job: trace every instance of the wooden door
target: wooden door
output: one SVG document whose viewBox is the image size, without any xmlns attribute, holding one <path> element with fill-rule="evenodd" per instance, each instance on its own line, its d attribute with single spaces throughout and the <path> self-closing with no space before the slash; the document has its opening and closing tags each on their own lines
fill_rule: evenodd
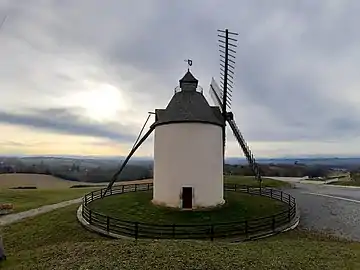
<svg viewBox="0 0 360 270">
<path fill-rule="evenodd" d="M 182 190 L 182 208 L 191 209 L 192 207 L 193 189 L 192 187 L 183 187 Z"/>
</svg>

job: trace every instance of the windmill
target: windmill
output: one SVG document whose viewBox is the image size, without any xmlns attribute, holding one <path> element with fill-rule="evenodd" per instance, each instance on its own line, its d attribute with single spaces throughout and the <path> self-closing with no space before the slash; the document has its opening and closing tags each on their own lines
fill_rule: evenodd
<svg viewBox="0 0 360 270">
<path fill-rule="evenodd" d="M 213 78 L 210 87 L 210 93 L 217 106 L 210 106 L 203 95 L 203 89 L 198 85 L 198 81 L 190 71 L 192 60 L 185 60 L 188 64 L 188 69 L 185 75 L 179 81 L 179 86 L 175 87 L 174 95 L 165 109 L 156 109 L 155 112 L 150 112 L 135 142 L 128 155 L 112 178 L 103 194 L 103 197 L 110 190 L 132 156 L 146 139 L 155 131 L 154 142 L 154 174 L 153 203 L 173 207 L 192 209 L 200 207 L 213 207 L 224 203 L 223 171 L 224 167 L 225 133 L 226 122 L 229 124 L 260 184 L 261 182 L 261 174 L 256 162 L 240 132 L 233 118 L 233 114 L 226 109 L 231 105 L 231 91 L 227 90 L 232 87 L 232 81 L 234 70 L 231 52 L 236 52 L 229 47 L 237 46 L 230 42 L 236 40 L 229 36 L 235 34 L 226 30 L 220 32 L 226 35 L 219 35 L 222 44 L 220 44 L 223 60 L 221 65 L 223 74 L 222 81 L 223 88 L 221 90 Z M 155 121 L 145 134 L 141 136 L 149 120 L 151 114 L 155 114 Z"/>
<path fill-rule="evenodd" d="M 252 171 L 253 171 L 255 177 L 259 182 L 260 188 L 262 182 L 261 171 L 249 147 L 241 133 L 234 119 L 234 114 L 230 111 L 228 111 L 231 107 L 232 94 L 235 64 L 236 53 L 235 48 L 237 47 L 236 43 L 237 41 L 236 37 L 238 33 L 231 32 L 227 29 L 223 30 L 218 30 L 220 59 L 220 87 L 213 77 L 212 79 L 209 91 L 210 95 L 214 102 L 220 109 L 225 123 L 228 123 L 246 158 Z M 223 126 L 223 137 L 224 157 L 225 155 L 226 131 L 226 125 Z"/>
</svg>

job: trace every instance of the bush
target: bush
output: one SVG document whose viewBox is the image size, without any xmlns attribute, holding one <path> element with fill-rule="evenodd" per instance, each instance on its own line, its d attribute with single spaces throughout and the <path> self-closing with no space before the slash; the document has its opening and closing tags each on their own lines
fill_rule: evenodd
<svg viewBox="0 0 360 270">
<path fill-rule="evenodd" d="M 84 188 L 93 187 L 96 185 L 84 185 L 80 184 L 78 185 L 73 185 L 69 188 Z"/>
<path fill-rule="evenodd" d="M 19 186 L 17 187 L 13 187 L 9 189 L 37 189 L 37 187 L 35 186 Z"/>
</svg>

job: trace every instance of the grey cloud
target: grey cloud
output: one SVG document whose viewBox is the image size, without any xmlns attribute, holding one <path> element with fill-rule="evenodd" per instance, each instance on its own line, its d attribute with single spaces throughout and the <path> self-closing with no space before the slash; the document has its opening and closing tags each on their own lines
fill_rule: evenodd
<svg viewBox="0 0 360 270">
<path fill-rule="evenodd" d="M 354 54 L 360 44 L 360 33 L 357 29 L 360 3 L 353 1 L 292 1 L 282 0 L 265 2 L 251 1 L 228 1 L 225 7 L 221 1 L 197 1 L 191 4 L 191 8 L 181 2 L 157 1 L 142 1 L 141 8 L 133 1 L 106 1 L 100 4 L 97 0 L 80 1 L 48 1 L 37 7 L 32 3 L 24 1 L 17 5 L 17 14 L 4 31 L 7 35 L 17 31 L 35 47 L 45 51 L 54 53 L 79 51 L 98 56 L 109 75 L 114 82 L 124 79 L 131 81 L 131 87 L 126 91 L 131 95 L 149 95 L 149 102 L 145 105 L 160 107 L 165 105 L 187 65 L 182 61 L 189 56 L 194 60 L 193 71 L 206 91 L 211 77 L 218 75 L 218 54 L 216 40 L 216 28 L 228 27 L 240 33 L 233 98 L 233 111 L 246 139 L 258 141 L 318 141 L 355 136 L 360 133 L 359 109 L 342 98 L 340 93 L 344 89 L 329 90 L 329 83 L 337 81 L 333 74 L 340 76 L 348 70 L 336 70 L 336 64 L 349 58 L 349 64 L 345 63 L 349 70 L 360 67 L 349 65 L 360 61 L 360 54 Z M 24 24 L 29 25 L 28 33 L 21 29 Z M 357 76 L 347 78 L 357 84 Z M 70 78 L 65 75 L 57 79 L 66 81 Z M 137 106 L 142 109 L 144 102 Z"/>
<path fill-rule="evenodd" d="M 5 123 L 42 129 L 48 130 L 57 133 L 86 136 L 102 138 L 106 138 L 115 141 L 125 143 L 133 142 L 136 137 L 128 132 L 129 128 L 121 125 L 102 124 L 86 121 L 77 115 L 66 109 L 62 108 L 52 108 L 43 110 L 35 109 L 31 111 L 34 113 L 19 114 L 4 112 L 0 112 L 0 123 Z"/>
<path fill-rule="evenodd" d="M 13 141 L 2 141 L 1 143 L 0 141 L 0 145 L 3 146 L 13 146 L 17 147 L 19 146 L 24 147 L 22 146 L 27 146 L 27 144 Z"/>
</svg>

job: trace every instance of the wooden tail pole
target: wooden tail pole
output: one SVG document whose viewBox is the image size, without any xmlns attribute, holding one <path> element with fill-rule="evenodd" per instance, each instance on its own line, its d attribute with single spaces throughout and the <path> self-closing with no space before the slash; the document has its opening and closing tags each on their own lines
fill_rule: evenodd
<svg viewBox="0 0 360 270">
<path fill-rule="evenodd" d="M 104 197 L 108 191 L 109 190 L 111 189 L 114 183 L 117 179 L 118 177 L 124 169 L 127 164 L 132 156 L 141 145 L 150 135 L 155 128 L 154 126 L 151 126 L 149 130 L 144 135 L 131 150 L 119 169 L 114 175 L 108 185 L 103 195 Z"/>
</svg>

